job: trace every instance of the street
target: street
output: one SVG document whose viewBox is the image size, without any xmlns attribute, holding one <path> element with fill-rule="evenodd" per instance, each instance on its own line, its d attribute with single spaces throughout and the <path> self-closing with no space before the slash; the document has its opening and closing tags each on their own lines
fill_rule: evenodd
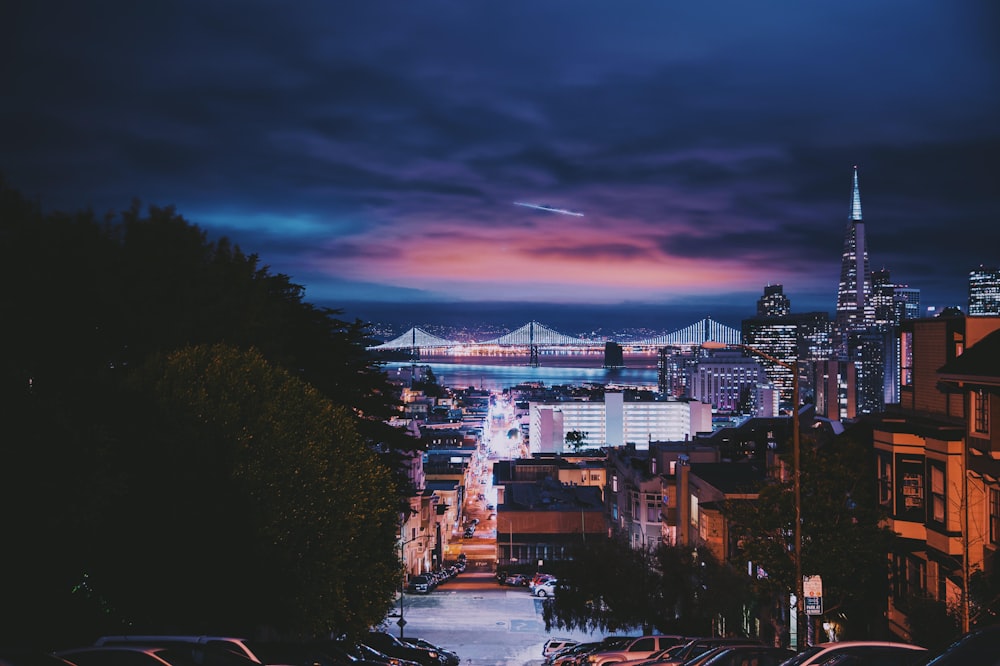
<svg viewBox="0 0 1000 666">
<path fill-rule="evenodd" d="M 542 649 L 547 638 L 558 637 L 584 641 L 600 639 L 604 634 L 592 635 L 581 632 L 546 632 L 542 612 L 543 599 L 532 597 L 527 588 L 501 587 L 495 577 L 497 549 L 496 514 L 497 493 L 492 484 L 492 465 L 495 460 L 515 458 L 527 455 L 510 402 L 497 395 L 484 424 L 482 441 L 470 463 L 465 482 L 467 491 L 463 508 L 463 529 L 477 519 L 473 536 L 465 538 L 458 534 L 452 554 L 464 553 L 468 562 L 466 571 L 427 594 L 406 594 L 403 599 L 403 635 L 419 637 L 459 654 L 463 663 L 472 666 L 538 666 L 543 662 Z M 399 608 L 387 619 L 383 628 L 396 636 L 400 635 Z"/>
<path fill-rule="evenodd" d="M 542 662 L 542 648 L 546 640 L 552 637 L 571 638 L 584 641 L 599 640 L 603 635 L 561 631 L 546 633 L 542 613 L 542 600 L 531 596 L 526 588 L 501 587 L 497 584 L 491 566 L 477 566 L 471 562 L 467 571 L 427 595 L 405 594 L 403 635 L 419 637 L 458 653 L 463 663 L 472 666 L 539 666 Z M 395 635 L 400 636 L 398 612 L 388 618 L 384 629 Z"/>
</svg>

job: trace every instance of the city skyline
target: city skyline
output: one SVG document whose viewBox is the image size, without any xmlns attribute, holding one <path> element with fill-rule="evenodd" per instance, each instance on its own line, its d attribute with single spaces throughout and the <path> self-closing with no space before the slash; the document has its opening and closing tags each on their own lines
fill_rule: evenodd
<svg viewBox="0 0 1000 666">
<path fill-rule="evenodd" d="M 825 7 L 791 2 L 764 7 L 729 1 L 696 7 L 659 3 L 622 7 L 589 1 L 472 6 L 443 0 L 426 5 L 380 1 L 366 3 L 175 2 L 153 6 L 110 0 L 88 5 L 46 0 L 14 3 L 3 10 L 8 61 L 3 77 L 6 99 L 0 111 L 0 176 L 50 210 L 122 211 L 137 197 L 144 205 L 171 206 L 213 238 L 226 237 L 305 288 L 305 299 L 366 320 L 430 321 L 463 315 L 518 325 L 531 319 L 581 332 L 559 317 L 592 317 L 597 330 L 613 316 L 632 317 L 630 325 L 668 328 L 708 316 L 732 324 L 751 315 L 766 285 L 781 284 L 794 312 L 835 311 L 844 235 L 853 211 L 852 172 L 857 167 L 871 269 L 889 269 L 895 282 L 919 289 L 926 306 L 966 306 L 969 271 L 1000 262 L 1000 197 L 994 183 L 1000 144 L 1000 42 L 993 33 L 1000 11 L 989 3 L 847 2 Z"/>
</svg>

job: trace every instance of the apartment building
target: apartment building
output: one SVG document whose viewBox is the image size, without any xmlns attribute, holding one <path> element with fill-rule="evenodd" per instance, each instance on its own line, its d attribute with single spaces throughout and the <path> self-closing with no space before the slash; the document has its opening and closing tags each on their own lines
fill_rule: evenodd
<svg viewBox="0 0 1000 666">
<path fill-rule="evenodd" d="M 912 639 L 907 617 L 909 602 L 917 595 L 926 595 L 967 611 L 965 592 L 969 573 L 991 566 L 1000 540 L 1000 435 L 996 426 L 1000 413 L 1000 317 L 967 317 L 956 311 L 947 316 L 903 322 L 899 333 L 900 361 L 900 405 L 875 419 L 873 436 L 880 501 L 888 513 L 888 524 L 900 537 L 891 556 L 892 573 L 887 617 L 892 631 L 903 638 Z"/>
</svg>

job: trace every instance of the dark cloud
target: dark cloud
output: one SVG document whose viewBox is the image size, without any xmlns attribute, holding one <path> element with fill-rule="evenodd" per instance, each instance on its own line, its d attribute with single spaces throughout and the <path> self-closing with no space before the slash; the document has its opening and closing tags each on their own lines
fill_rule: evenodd
<svg viewBox="0 0 1000 666">
<path fill-rule="evenodd" d="M 8 182 L 52 208 L 122 209 L 135 197 L 157 205 L 175 204 L 187 218 L 232 239 L 329 301 L 441 299 L 467 303 L 478 288 L 482 298 L 510 300 L 510 294 L 480 285 L 507 282 L 502 268 L 533 276 L 533 296 L 549 299 L 685 303 L 685 299 L 754 299 L 765 283 L 782 280 L 795 308 L 832 309 L 849 206 L 851 167 L 858 164 L 872 264 L 921 289 L 931 304 L 963 303 L 968 269 L 981 263 L 998 263 L 1000 118 L 998 11 L 993 2 L 939 3 L 923 0 L 823 3 L 649 3 L 624 7 L 595 0 L 473 4 L 452 0 L 347 3 L 238 1 L 149 3 L 16 0 L 0 9 L 3 103 L 0 107 L 0 169 Z M 527 199 L 585 212 L 584 219 L 554 219 L 512 206 Z M 684 280 L 678 272 L 716 263 L 720 281 L 711 293 L 684 293 L 710 275 Z M 625 274 L 633 281 L 609 286 L 607 278 Z M 600 283 L 566 285 L 590 274 Z"/>
</svg>

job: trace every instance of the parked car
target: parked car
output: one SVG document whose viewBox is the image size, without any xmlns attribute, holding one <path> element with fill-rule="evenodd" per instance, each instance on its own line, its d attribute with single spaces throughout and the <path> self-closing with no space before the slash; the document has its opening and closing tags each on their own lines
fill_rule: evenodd
<svg viewBox="0 0 1000 666">
<path fill-rule="evenodd" d="M 543 658 L 546 658 L 555 653 L 563 649 L 577 645 L 579 641 L 569 639 L 551 638 L 544 643 L 542 650 Z"/>
<path fill-rule="evenodd" d="M 503 585 L 514 586 L 521 586 L 525 587 L 529 585 L 529 579 L 522 574 L 512 574 L 505 577 L 502 582 Z"/>
<path fill-rule="evenodd" d="M 683 666 L 704 666 L 716 658 L 731 650 L 745 648 L 751 648 L 766 649 L 759 644 L 748 644 L 739 646 L 723 645 L 713 647 L 700 655 L 684 662 Z M 756 664 L 757 657 L 741 657 L 738 664 L 748 663 L 752 663 Z M 795 656 L 792 650 L 790 655 L 786 653 L 782 660 L 789 658 L 789 656 Z M 780 660 L 773 663 L 780 664 Z"/>
<path fill-rule="evenodd" d="M 554 653 L 543 662 L 548 666 L 575 666 L 577 659 L 585 656 L 591 652 L 602 648 L 606 644 L 599 642 L 586 642 L 577 644 Z"/>
<path fill-rule="evenodd" d="M 547 580 L 553 580 L 556 578 L 553 574 L 543 573 L 540 572 L 533 575 L 531 579 L 531 584 L 537 584 L 543 582 Z"/>
<path fill-rule="evenodd" d="M 166 647 L 185 652 L 189 655 L 192 661 L 200 666 L 255 666 L 258 662 L 242 651 L 237 652 L 230 647 L 204 642 L 200 636 L 140 635 L 121 635 L 117 636 L 102 636 L 95 641 L 94 646 L 134 645 Z"/>
<path fill-rule="evenodd" d="M 976 629 L 966 634 L 954 642 L 942 651 L 918 663 L 924 666 L 970 666 L 974 664 L 981 666 L 1000 666 L 1000 625 Z"/>
<path fill-rule="evenodd" d="M 128 634 L 103 636 L 94 641 L 97 647 L 120 645 L 147 646 L 171 646 L 179 643 L 199 645 L 218 652 L 222 650 L 237 654 L 255 663 L 263 663 L 250 647 L 247 639 L 240 637 L 201 635 L 173 635 Z"/>
<path fill-rule="evenodd" d="M 690 638 L 677 635 L 645 635 L 630 639 L 626 644 L 615 649 L 598 651 L 587 656 L 586 661 L 587 666 L 604 666 L 608 664 L 616 664 L 622 662 L 642 660 L 676 645 L 688 642 Z"/>
<path fill-rule="evenodd" d="M 54 655 L 70 661 L 77 666 L 196 666 L 189 655 L 171 648 L 139 645 L 116 645 L 112 646 L 89 646 L 58 651 Z"/>
<path fill-rule="evenodd" d="M 66 659 L 38 650 L 14 648 L 0 648 L 0 666 L 73 666 L 73 664 Z"/>
<path fill-rule="evenodd" d="M 422 666 L 416 662 L 390 656 L 358 641 L 342 637 L 343 638 L 320 641 L 316 643 L 319 648 L 329 654 L 336 656 L 346 654 L 351 659 L 350 663 L 356 666 Z"/>
<path fill-rule="evenodd" d="M 400 640 L 411 645 L 439 653 L 441 663 L 447 666 L 457 666 L 462 661 L 454 651 L 448 650 L 432 644 L 424 639 L 413 637 L 401 637 Z"/>
<path fill-rule="evenodd" d="M 554 596 L 556 591 L 556 585 L 557 581 L 554 579 L 550 579 L 540 583 L 531 585 L 530 588 L 531 594 L 538 597 L 545 597 Z"/>
<path fill-rule="evenodd" d="M 747 664 L 753 664 L 757 666 L 778 666 L 797 653 L 790 649 L 761 646 L 733 646 L 721 648 L 703 661 L 700 666 L 743 666 Z"/>
<path fill-rule="evenodd" d="M 423 666 L 442 666 L 443 662 L 439 653 L 433 650 L 427 650 L 407 644 L 389 633 L 378 631 L 371 631 L 359 639 L 365 644 L 387 655 L 419 663 Z"/>
<path fill-rule="evenodd" d="M 886 641 L 846 641 L 826 643 L 806 648 L 795 656 L 783 662 L 781 666 L 814 666 L 838 663 L 855 665 L 902 666 L 909 666 L 920 659 L 918 652 L 926 652 L 925 648 L 907 643 Z"/>
<path fill-rule="evenodd" d="M 407 588 L 411 593 L 425 594 L 428 593 L 432 590 L 436 583 L 431 577 L 425 574 L 418 574 L 410 578 Z"/>
<path fill-rule="evenodd" d="M 763 645 L 758 641 L 735 637 L 706 637 L 693 639 L 676 648 L 667 648 L 670 652 L 669 659 L 658 656 L 647 662 L 650 666 L 679 666 L 715 648 L 723 646 L 748 645 L 752 644 Z"/>
</svg>

